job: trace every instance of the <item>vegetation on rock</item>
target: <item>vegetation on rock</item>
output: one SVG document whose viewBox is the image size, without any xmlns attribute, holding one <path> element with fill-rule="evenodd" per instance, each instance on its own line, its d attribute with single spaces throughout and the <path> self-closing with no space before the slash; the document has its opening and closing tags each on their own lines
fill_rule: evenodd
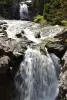
<svg viewBox="0 0 67 100">
<path fill-rule="evenodd" d="M 34 22 L 41 24 L 44 24 L 46 21 L 43 16 L 39 15 L 35 17 L 34 18 Z"/>
<path fill-rule="evenodd" d="M 33 3 L 33 5 L 36 7 L 37 15 L 39 15 L 39 14 L 43 16 L 47 21 L 49 23 L 55 25 L 53 24 L 63 25 L 67 25 L 67 11 L 66 13 L 67 9 L 67 0 L 36 0 L 36 3 L 35 0 L 33 0 L 34 5 Z"/>
</svg>

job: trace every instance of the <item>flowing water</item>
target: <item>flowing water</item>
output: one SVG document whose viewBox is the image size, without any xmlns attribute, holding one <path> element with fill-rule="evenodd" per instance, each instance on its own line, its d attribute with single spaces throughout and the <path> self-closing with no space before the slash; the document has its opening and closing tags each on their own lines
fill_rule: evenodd
<svg viewBox="0 0 67 100">
<path fill-rule="evenodd" d="M 57 96 L 59 91 L 58 86 L 58 79 L 57 79 L 55 67 L 48 53 L 47 52 L 46 50 L 46 55 L 42 55 L 40 51 L 38 50 L 33 50 L 29 48 L 28 48 L 26 52 L 25 51 L 24 61 L 22 61 L 19 67 L 19 69 L 15 76 L 15 94 L 13 100 L 55 100 L 56 96 Z"/>
<path fill-rule="evenodd" d="M 58 82 L 59 84 L 58 78 L 60 71 L 60 66 L 58 62 L 60 60 L 54 55 L 49 55 L 47 51 L 46 50 L 46 55 L 41 54 L 41 52 L 40 51 L 35 49 L 36 50 L 34 50 L 30 48 L 28 48 L 25 53 L 24 58 L 24 59 L 21 63 L 17 72 L 14 78 L 14 83 L 15 87 L 14 94 L 12 100 L 55 100 L 56 96 L 57 97 L 59 90 L 59 89 Z M 18 21 L 14 20 L 12 21 L 8 20 L 4 20 L 7 22 L 8 26 L 7 31 L 6 29 L 9 38 L 17 39 L 16 34 L 21 33 L 22 35 L 23 37 L 23 35 L 29 40 L 33 41 L 35 44 L 38 43 L 42 42 L 42 37 L 51 37 L 55 35 L 59 32 L 63 30 L 61 26 L 61 28 L 58 26 L 44 27 L 42 30 L 39 26 L 39 24 L 36 24 L 32 22 L 28 21 L 20 21 L 22 20 Z M 37 32 L 37 31 L 39 32 L 40 31 L 41 38 L 36 38 L 35 35 Z M 23 31 L 24 31 L 24 33 L 20 32 Z"/>
<path fill-rule="evenodd" d="M 38 43 L 36 44 L 43 42 L 41 41 L 49 37 L 52 37 L 59 33 L 63 30 L 63 27 L 57 26 L 48 26 L 47 28 L 47 26 L 43 28 L 40 28 L 40 25 L 36 23 L 29 21 L 25 21 L 17 20 L 19 21 L 15 20 L 5 20 L 3 21 L 7 22 L 8 27 L 6 31 L 9 38 L 15 39 L 18 40 L 18 37 L 17 39 L 16 34 L 17 34 L 21 33 L 19 34 L 23 35 L 21 31 L 24 31 L 24 35 L 27 39 L 36 43 Z M 35 35 L 39 32 L 41 37 L 40 38 L 36 38 Z M 23 36 L 22 37 L 23 39 Z"/>
<path fill-rule="evenodd" d="M 28 19 L 28 9 L 27 4 L 26 4 L 23 2 L 21 2 L 20 5 L 20 19 Z"/>
</svg>

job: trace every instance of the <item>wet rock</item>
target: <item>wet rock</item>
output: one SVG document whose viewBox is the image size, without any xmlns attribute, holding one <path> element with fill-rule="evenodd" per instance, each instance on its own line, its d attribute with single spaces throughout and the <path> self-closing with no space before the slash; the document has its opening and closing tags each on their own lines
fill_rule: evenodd
<svg viewBox="0 0 67 100">
<path fill-rule="evenodd" d="M 0 33 L 4 32 L 3 31 L 3 29 L 0 29 Z"/>
<path fill-rule="evenodd" d="M 36 32 L 35 38 L 41 38 L 40 33 L 39 31 L 37 34 Z"/>
<path fill-rule="evenodd" d="M 21 33 L 17 33 L 19 34 L 16 34 L 17 39 L 18 38 L 22 38 L 22 37 Z"/>
<path fill-rule="evenodd" d="M 5 56 L 0 57 L 0 75 L 2 72 L 2 74 L 7 72 L 7 71 L 9 67 L 9 57 L 4 55 Z"/>
<path fill-rule="evenodd" d="M 5 54 L 8 54 L 12 52 L 14 54 L 15 51 L 15 54 L 16 54 L 16 52 L 18 52 L 18 54 L 23 51 L 24 48 L 25 47 L 27 46 L 27 44 L 25 44 L 25 42 L 22 42 L 22 41 L 17 42 L 16 40 L 13 39 L 10 39 L 6 37 L 2 37 L 0 38 L 0 51 L 3 51 L 3 52 L 1 52 L 1 55 L 3 53 L 4 54 L 5 53 Z M 22 53 L 21 54 L 22 55 Z M 16 55 L 15 55 L 16 56 Z M 18 56 L 19 56 L 19 55 Z"/>
<path fill-rule="evenodd" d="M 46 48 L 47 47 L 49 52 L 51 53 L 55 53 L 58 57 L 62 58 L 64 54 L 67 49 L 67 29 L 65 29 L 60 33 L 59 33 L 54 37 L 54 41 L 52 41 L 52 40 L 47 42 L 46 44 Z"/>
<path fill-rule="evenodd" d="M 63 63 L 63 69 L 62 67 L 63 72 L 67 70 L 67 51 L 66 51 L 62 59 Z"/>
<path fill-rule="evenodd" d="M 65 46 L 67 45 L 64 45 L 58 42 L 53 42 L 55 43 L 47 43 L 46 46 L 48 49 L 49 54 L 50 53 L 54 53 L 55 54 L 59 57 L 61 58 L 65 52 L 67 47 Z"/>
<path fill-rule="evenodd" d="M 59 92 L 60 90 L 59 95 L 59 100 L 67 100 L 67 50 L 62 59 L 63 63 L 62 69 L 60 75 L 60 89 Z"/>
<path fill-rule="evenodd" d="M 24 34 L 25 33 L 24 30 L 21 30 L 21 33 Z"/>
<path fill-rule="evenodd" d="M 51 53 L 50 56 L 52 60 L 55 67 L 57 77 L 59 80 L 59 75 L 61 71 L 61 65 L 60 60 L 55 54 Z"/>
<path fill-rule="evenodd" d="M 7 24 L 5 21 L 1 20 L 0 21 L 0 25 Z"/>
<path fill-rule="evenodd" d="M 4 25 L 0 25 L 3 30 L 5 30 L 9 27 L 8 26 L 7 24 L 2 24 Z"/>
<path fill-rule="evenodd" d="M 7 29 L 4 25 L 3 28 L 3 30 L 6 30 Z"/>
<path fill-rule="evenodd" d="M 28 48 L 27 47 L 28 44 L 22 41 L 17 42 L 17 41 L 13 39 L 9 39 L 8 37 L 2 36 L 4 37 L 0 37 L 0 73 L 6 73 L 9 68 L 11 67 L 15 67 L 16 66 L 16 67 L 20 65 L 17 65 L 20 64 L 19 59 L 21 62 L 22 58 L 20 59 L 18 58 L 24 55 L 24 51 Z M 11 64 L 8 63 L 11 62 Z M 10 60 L 9 61 L 9 59 L 10 59 Z M 18 59 L 18 60 L 17 61 L 17 59 Z M 17 63 L 18 64 L 16 64 L 16 63 Z"/>
</svg>

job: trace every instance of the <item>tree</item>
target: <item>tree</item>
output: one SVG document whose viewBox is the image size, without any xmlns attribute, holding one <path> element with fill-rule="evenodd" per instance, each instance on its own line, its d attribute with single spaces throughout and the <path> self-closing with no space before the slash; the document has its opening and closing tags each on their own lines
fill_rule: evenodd
<svg viewBox="0 0 67 100">
<path fill-rule="evenodd" d="M 20 0 L 0 0 L 0 4 L 10 4 L 18 2 L 20 2 Z"/>
<path fill-rule="evenodd" d="M 44 0 L 32 0 L 32 4 L 35 9 L 36 7 L 37 14 L 41 14 L 42 16 L 44 5 Z"/>
</svg>

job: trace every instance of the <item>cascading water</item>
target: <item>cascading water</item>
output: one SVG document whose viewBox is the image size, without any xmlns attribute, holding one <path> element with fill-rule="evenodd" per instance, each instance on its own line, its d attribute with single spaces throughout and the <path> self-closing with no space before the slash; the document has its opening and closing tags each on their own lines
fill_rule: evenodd
<svg viewBox="0 0 67 100">
<path fill-rule="evenodd" d="M 23 1 L 21 4 L 20 2 L 20 19 L 28 19 L 28 10 L 27 3 L 26 5 Z"/>
<path fill-rule="evenodd" d="M 19 69 L 15 76 L 15 86 L 16 90 L 15 91 L 15 95 L 13 99 L 11 100 L 55 100 L 56 96 L 57 96 L 59 91 L 58 86 L 58 80 L 56 75 L 56 71 L 54 66 L 52 60 L 47 52 L 46 51 L 46 55 L 42 55 L 39 50 L 33 50 L 29 48 L 28 48 L 26 52 L 25 53 L 24 61 L 22 62 L 21 63 L 19 67 Z"/>
<path fill-rule="evenodd" d="M 59 63 L 58 64 L 59 59 L 54 56 L 56 55 L 53 55 L 53 54 L 49 56 L 49 55 L 46 51 L 46 55 L 43 55 L 39 52 L 41 51 L 29 49 L 25 52 L 24 61 L 22 61 L 19 67 L 19 69 L 16 74 L 14 80 L 15 89 L 14 94 L 12 100 L 55 100 L 56 96 L 58 95 L 59 89 L 58 82 L 59 84 L 58 79 L 58 78 L 60 71 L 60 66 L 58 65 Z M 39 25 L 31 22 L 30 21 L 26 22 L 28 21 L 18 21 L 12 20 L 14 21 L 10 20 L 12 21 L 8 20 L 4 20 L 8 23 L 8 27 L 9 26 L 6 31 L 8 35 L 9 38 L 15 39 L 17 40 L 16 34 L 21 34 L 22 36 L 22 40 L 25 37 L 29 40 L 33 41 L 36 45 L 37 44 L 41 43 L 42 38 L 37 38 L 35 37 L 36 33 L 41 31 L 40 35 L 45 38 L 45 37 L 48 32 L 48 36 L 50 35 L 51 37 L 57 34 L 57 32 L 61 32 L 63 30 L 62 27 L 57 27 L 53 26 L 49 27 L 44 27 L 44 29 L 39 29 Z M 18 42 L 20 39 L 19 37 L 19 39 Z"/>
</svg>

